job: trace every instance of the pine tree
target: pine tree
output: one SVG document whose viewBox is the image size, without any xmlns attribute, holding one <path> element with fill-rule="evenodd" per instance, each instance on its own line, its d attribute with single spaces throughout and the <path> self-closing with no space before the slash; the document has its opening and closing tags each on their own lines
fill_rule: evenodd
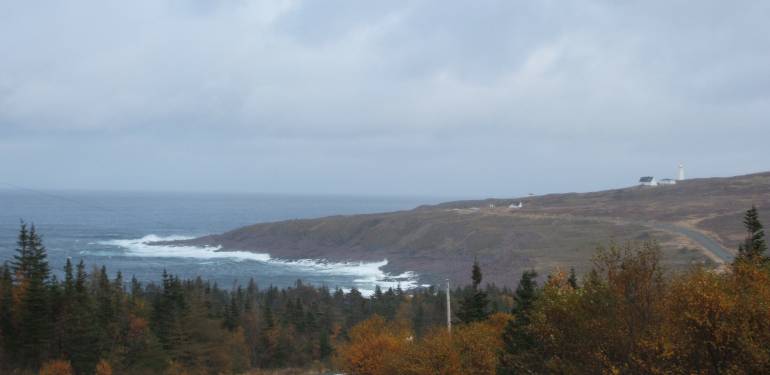
<svg viewBox="0 0 770 375">
<path fill-rule="evenodd" d="M 528 372 L 523 369 L 524 364 L 531 361 L 522 360 L 522 356 L 526 355 L 525 353 L 537 346 L 534 338 L 526 331 L 531 321 L 531 311 L 537 298 L 537 285 L 536 280 L 537 274 L 534 270 L 530 270 L 523 273 L 514 295 L 514 306 L 512 310 L 513 318 L 507 325 L 503 333 L 503 349 L 500 354 L 498 374 L 511 375 Z"/>
<path fill-rule="evenodd" d="M 460 303 L 460 311 L 456 314 L 464 323 L 468 323 L 485 320 L 489 314 L 488 307 L 489 303 L 489 299 L 486 292 L 481 289 L 480 285 L 482 281 L 482 275 L 480 267 L 477 260 L 474 260 L 474 263 L 472 267 L 472 290 L 468 293 L 466 295 Z"/>
<path fill-rule="evenodd" d="M 745 213 L 743 223 L 746 230 L 746 238 L 743 244 L 739 245 L 737 260 L 750 261 L 766 261 L 767 257 L 764 255 L 767 250 L 767 244 L 764 237 L 765 237 L 763 226 L 760 221 L 757 208 L 754 206 Z"/>
</svg>

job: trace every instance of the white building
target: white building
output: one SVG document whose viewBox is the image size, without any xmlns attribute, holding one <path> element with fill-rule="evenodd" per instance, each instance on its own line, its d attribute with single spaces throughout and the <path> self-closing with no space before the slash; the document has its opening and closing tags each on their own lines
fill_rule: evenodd
<svg viewBox="0 0 770 375">
<path fill-rule="evenodd" d="M 659 185 L 675 185 L 677 181 L 673 179 L 668 179 L 668 178 L 666 179 L 662 179 L 659 181 L 658 182 Z"/>
<path fill-rule="evenodd" d="M 521 202 L 517 202 L 519 203 L 509 205 L 509 208 L 512 209 L 518 209 L 523 207 L 523 203 Z"/>
<path fill-rule="evenodd" d="M 657 180 L 652 176 L 644 176 L 639 179 L 639 184 L 642 186 L 657 186 L 658 184 Z"/>
</svg>

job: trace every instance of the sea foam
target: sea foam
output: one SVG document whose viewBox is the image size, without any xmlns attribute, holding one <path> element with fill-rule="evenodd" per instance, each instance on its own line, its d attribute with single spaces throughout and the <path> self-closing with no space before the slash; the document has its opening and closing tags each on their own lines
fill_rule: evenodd
<svg viewBox="0 0 770 375">
<path fill-rule="evenodd" d="M 171 241 L 189 240 L 194 237 L 180 236 L 166 236 L 148 235 L 141 238 L 133 239 L 122 239 L 99 241 L 98 244 L 119 247 L 124 251 L 122 255 L 127 256 L 167 258 L 188 258 L 205 260 L 220 259 L 239 261 L 255 261 L 267 264 L 273 264 L 294 268 L 301 272 L 334 276 L 348 276 L 353 278 L 353 282 L 362 294 L 366 296 L 373 294 L 373 286 L 378 285 L 383 289 L 400 287 L 405 290 L 414 288 L 418 286 L 418 275 L 413 272 L 409 271 L 396 275 L 391 275 L 381 269 L 389 263 L 386 259 L 378 262 L 332 262 L 324 260 L 305 259 L 295 260 L 285 260 L 272 258 L 269 254 L 244 251 L 222 251 L 221 246 L 187 246 L 157 245 L 152 243 Z"/>
<path fill-rule="evenodd" d="M 220 246 L 186 246 L 154 245 L 151 243 L 167 241 L 176 241 L 192 239 L 194 237 L 176 236 L 167 236 L 163 237 L 155 235 L 149 235 L 144 237 L 136 239 L 124 239 L 101 241 L 98 244 L 120 247 L 127 252 L 123 255 L 145 257 L 159 257 L 207 259 L 220 259 L 266 261 L 270 260 L 269 254 L 255 253 L 243 251 L 230 251 L 222 252 Z"/>
</svg>

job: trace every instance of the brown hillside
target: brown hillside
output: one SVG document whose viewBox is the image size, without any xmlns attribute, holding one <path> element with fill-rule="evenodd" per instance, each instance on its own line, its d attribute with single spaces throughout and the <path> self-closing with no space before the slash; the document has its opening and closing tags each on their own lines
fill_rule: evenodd
<svg viewBox="0 0 770 375">
<path fill-rule="evenodd" d="M 394 272 L 409 270 L 419 273 L 425 282 L 436 283 L 447 277 L 457 282 L 467 283 L 471 261 L 477 256 L 485 273 L 485 281 L 514 286 L 522 270 L 534 268 L 544 273 L 556 267 L 574 267 L 579 271 L 587 269 L 596 246 L 611 240 L 623 241 L 656 238 L 663 244 L 666 263 L 672 267 L 683 267 L 693 262 L 717 262 L 729 260 L 729 252 L 718 247 L 734 248 L 741 235 L 740 214 L 753 204 L 759 206 L 764 217 L 770 217 L 770 187 L 770 172 L 729 178 L 692 179 L 672 186 L 636 187 L 589 193 L 556 194 L 518 199 L 496 199 L 452 202 L 392 213 L 345 216 L 256 224 L 219 235 L 209 236 L 186 242 L 195 244 L 220 245 L 225 248 L 269 253 L 275 258 L 298 259 L 306 258 L 339 261 L 375 261 L 389 259 L 387 270 Z M 509 204 L 521 201 L 525 203 L 522 209 L 508 209 Z"/>
</svg>

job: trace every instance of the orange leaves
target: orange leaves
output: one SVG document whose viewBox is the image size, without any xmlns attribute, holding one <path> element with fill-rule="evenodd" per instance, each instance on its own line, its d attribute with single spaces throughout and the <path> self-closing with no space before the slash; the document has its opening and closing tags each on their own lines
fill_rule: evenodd
<svg viewBox="0 0 770 375">
<path fill-rule="evenodd" d="M 566 287 L 561 273 L 555 274 L 542 291 L 529 328 L 540 346 L 528 360 L 533 369 L 543 362 L 549 372 L 584 373 L 770 373 L 770 350 L 767 345 L 770 340 L 770 271 L 755 264 L 737 263 L 730 272 L 719 273 L 703 269 L 694 269 L 685 273 L 662 277 L 654 244 L 621 248 L 614 245 L 600 252 L 596 259 L 596 268 L 586 279 L 582 288 L 575 290 Z"/>
<path fill-rule="evenodd" d="M 498 353 L 502 346 L 502 332 L 510 316 L 506 314 L 498 314 L 492 316 L 489 320 L 475 323 L 459 327 L 452 335 L 453 342 L 453 346 L 460 356 L 462 374 L 484 374 L 495 375 L 498 362 Z"/>
<path fill-rule="evenodd" d="M 55 360 L 44 363 L 39 372 L 39 375 L 75 375 L 71 365 L 69 361 L 61 360 Z"/>
<path fill-rule="evenodd" d="M 497 363 L 497 354 L 502 345 L 501 333 L 511 316 L 507 314 L 495 314 L 485 321 L 455 327 L 451 335 L 443 329 L 437 329 L 420 340 L 413 340 L 410 332 L 395 324 L 386 322 L 377 315 L 351 329 L 350 342 L 338 348 L 337 364 L 344 371 L 351 374 L 402 374 L 406 375 L 437 374 L 449 375 L 474 374 L 495 374 Z"/>
<path fill-rule="evenodd" d="M 394 370 L 398 373 L 406 375 L 435 374 L 458 375 L 462 374 L 460 354 L 454 347 L 452 337 L 445 329 L 440 329 L 433 332 L 423 339 L 415 343 L 408 345 L 406 349 L 394 362 Z"/>
<path fill-rule="evenodd" d="M 677 278 L 672 282 L 667 301 L 667 313 L 666 336 L 670 343 L 672 360 L 692 369 L 696 363 L 701 363 L 718 372 L 765 372 L 770 370 L 770 352 L 767 348 L 767 342 L 770 342 L 770 309 L 766 306 L 770 299 L 769 278 L 766 270 L 746 264 L 737 264 L 731 272 L 719 274 L 699 269 Z"/>
<path fill-rule="evenodd" d="M 113 373 L 111 365 L 106 360 L 102 359 L 97 363 L 95 371 L 95 375 L 112 375 Z"/>
<path fill-rule="evenodd" d="M 391 373 L 389 369 L 395 359 L 404 351 L 404 347 L 409 343 L 410 332 L 389 325 L 381 316 L 375 315 L 352 328 L 349 333 L 350 343 L 339 347 L 336 361 L 342 370 L 354 375 L 386 375 Z"/>
</svg>

